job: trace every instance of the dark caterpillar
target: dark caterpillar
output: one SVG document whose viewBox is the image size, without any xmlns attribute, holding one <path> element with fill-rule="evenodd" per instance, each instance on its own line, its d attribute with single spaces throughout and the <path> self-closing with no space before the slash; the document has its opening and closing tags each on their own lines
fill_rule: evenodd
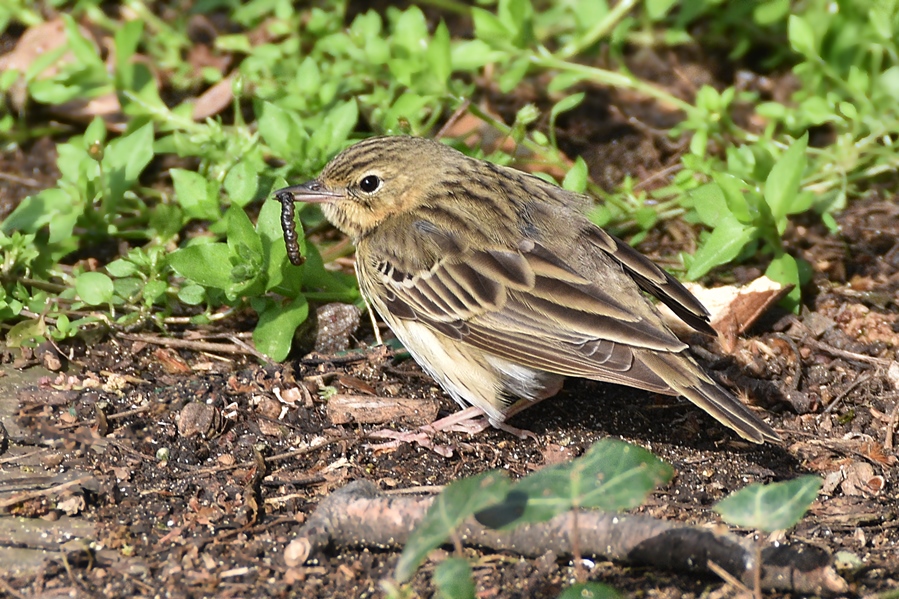
<svg viewBox="0 0 899 599">
<path fill-rule="evenodd" d="M 295 213 L 295 206 L 293 196 L 290 192 L 285 191 L 281 191 L 275 194 L 275 198 L 281 203 L 281 222 L 286 249 L 288 258 L 293 265 L 300 266 L 305 262 L 305 257 L 301 254 L 298 242 L 298 237 L 296 232 Z"/>
</svg>

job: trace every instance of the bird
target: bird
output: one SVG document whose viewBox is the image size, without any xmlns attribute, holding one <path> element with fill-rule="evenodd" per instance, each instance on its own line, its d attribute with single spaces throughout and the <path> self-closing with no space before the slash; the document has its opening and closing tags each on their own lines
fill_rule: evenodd
<svg viewBox="0 0 899 599">
<path fill-rule="evenodd" d="M 490 425 L 504 429 L 508 417 L 558 392 L 567 376 L 629 386 L 656 393 L 684 397 L 745 439 L 757 444 L 782 441 L 776 431 L 704 371 L 690 354 L 689 347 L 670 330 L 647 295 L 666 305 L 693 330 L 714 337 L 707 310 L 678 280 L 637 251 L 590 221 L 584 212 L 592 200 L 523 171 L 472 158 L 439 141 L 413 136 L 374 136 L 355 143 L 336 155 L 314 180 L 275 192 L 278 199 L 319 204 L 325 217 L 356 246 L 356 272 L 361 293 L 419 365 L 461 406 L 481 408 Z"/>
</svg>

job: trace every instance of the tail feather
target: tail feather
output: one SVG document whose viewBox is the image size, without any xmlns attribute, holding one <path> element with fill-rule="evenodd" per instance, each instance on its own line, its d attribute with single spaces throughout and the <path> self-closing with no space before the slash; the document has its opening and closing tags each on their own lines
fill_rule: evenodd
<svg viewBox="0 0 899 599">
<path fill-rule="evenodd" d="M 635 358 L 662 380 L 666 382 L 673 391 L 683 396 L 704 410 L 724 425 L 732 429 L 745 439 L 755 443 L 773 442 L 781 443 L 782 439 L 773 429 L 750 410 L 738 399 L 715 382 L 687 355 L 676 353 L 647 352 L 635 352 Z"/>
</svg>

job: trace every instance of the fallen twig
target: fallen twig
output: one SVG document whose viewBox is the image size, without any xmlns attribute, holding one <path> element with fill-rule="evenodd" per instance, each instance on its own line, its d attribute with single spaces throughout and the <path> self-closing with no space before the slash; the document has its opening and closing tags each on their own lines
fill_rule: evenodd
<svg viewBox="0 0 899 599">
<path fill-rule="evenodd" d="M 202 352 L 247 355 L 256 355 L 255 351 L 248 351 L 246 344 L 240 345 L 234 344 L 233 339 L 231 344 L 188 340 L 148 335 L 124 333 L 117 333 L 115 336 L 121 339 L 168 347 L 187 349 Z"/>
<path fill-rule="evenodd" d="M 81 486 L 85 483 L 94 479 L 93 475 L 85 475 L 70 481 L 53 486 L 48 488 L 32 491 L 18 493 L 7 499 L 0 501 L 0 509 L 4 509 L 11 506 L 42 497 L 52 496 L 73 487 Z"/>
<path fill-rule="evenodd" d="M 709 562 L 713 562 L 745 584 L 752 586 L 755 550 L 753 545 L 729 534 L 718 534 L 706 529 L 690 527 L 648 517 L 586 510 L 578 513 L 577 542 L 583 555 L 601 556 L 631 564 L 698 573 L 711 573 Z M 371 481 L 355 481 L 331 495 L 321 502 L 285 552 L 285 560 L 290 567 L 298 566 L 317 555 L 330 545 L 398 548 L 406 542 L 411 532 L 425 515 L 435 497 L 399 497 L 385 495 Z M 833 570 L 829 553 L 815 547 L 798 544 L 790 546 L 770 546 L 762 549 L 762 588 L 826 595 L 844 593 L 848 588 L 845 581 Z M 567 513 L 543 523 L 523 525 L 510 531 L 499 531 L 488 528 L 469 518 L 455 533 L 467 544 L 497 551 L 506 551 L 527 557 L 537 557 L 551 551 L 559 555 L 571 555 L 572 542 L 571 531 L 573 514 Z"/>
</svg>

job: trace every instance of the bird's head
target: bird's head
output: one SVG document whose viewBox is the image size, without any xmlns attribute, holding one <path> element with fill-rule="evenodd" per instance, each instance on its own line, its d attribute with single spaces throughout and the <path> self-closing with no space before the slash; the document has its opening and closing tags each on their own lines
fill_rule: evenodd
<svg viewBox="0 0 899 599">
<path fill-rule="evenodd" d="M 442 183 L 437 175 L 453 170 L 445 168 L 454 161 L 465 160 L 460 153 L 440 143 L 421 138 L 396 136 L 371 138 L 353 145 L 334 158 L 323 170 L 319 177 L 306 183 L 281 190 L 276 194 L 290 193 L 295 201 L 320 204 L 324 215 L 338 228 L 355 240 L 362 238 L 387 219 L 414 209 L 428 201 L 433 187 Z"/>
</svg>

